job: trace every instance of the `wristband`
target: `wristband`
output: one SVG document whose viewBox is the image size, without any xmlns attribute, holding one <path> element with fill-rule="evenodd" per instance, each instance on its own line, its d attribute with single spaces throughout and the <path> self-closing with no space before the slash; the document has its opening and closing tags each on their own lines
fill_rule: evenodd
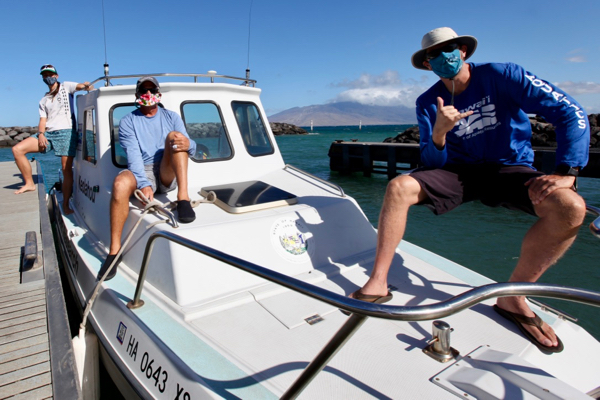
<svg viewBox="0 0 600 400">
<path fill-rule="evenodd" d="M 576 177 L 580 174 L 579 173 L 578 169 L 572 167 L 564 164 L 558 165 L 555 171 L 554 174 L 565 176 L 572 176 Z"/>
</svg>

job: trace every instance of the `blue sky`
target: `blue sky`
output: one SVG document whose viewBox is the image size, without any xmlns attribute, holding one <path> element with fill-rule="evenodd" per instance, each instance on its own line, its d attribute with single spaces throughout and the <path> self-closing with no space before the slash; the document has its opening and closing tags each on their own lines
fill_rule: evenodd
<svg viewBox="0 0 600 400">
<path fill-rule="evenodd" d="M 497 1 L 463 2 L 430 0 L 425 2 L 395 0 L 345 1 L 226 0 L 216 1 L 185 0 L 159 1 L 104 0 L 108 60 L 112 75 L 166 72 L 200 73 L 215 69 L 219 74 L 243 76 L 249 60 L 251 76 L 262 90 L 262 101 L 268 115 L 294 107 L 348 100 L 372 104 L 413 106 L 417 96 L 437 80 L 433 73 L 414 69 L 410 63 L 410 56 L 419 49 L 422 35 L 435 27 L 450 26 L 459 34 L 474 35 L 480 43 L 471 61 L 516 62 L 540 77 L 556 84 L 577 99 L 589 113 L 600 113 L 600 37 L 597 19 L 600 14 L 600 2 L 596 0 Z M 50 62 L 57 67 L 61 80 L 81 82 L 94 80 L 102 75 L 105 56 L 102 21 L 102 0 L 55 0 L 51 2 L 36 0 L 0 1 L 0 14 L 3 18 L 0 28 L 2 63 L 0 67 L 0 126 L 36 125 L 38 121 L 37 104 L 46 89 L 39 75 L 40 65 Z M 250 52 L 248 58 L 248 39 L 250 10 Z"/>
</svg>

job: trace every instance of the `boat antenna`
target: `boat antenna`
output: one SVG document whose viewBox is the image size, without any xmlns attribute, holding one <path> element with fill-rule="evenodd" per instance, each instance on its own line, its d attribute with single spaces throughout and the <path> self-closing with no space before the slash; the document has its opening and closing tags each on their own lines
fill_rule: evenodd
<svg viewBox="0 0 600 400">
<path fill-rule="evenodd" d="M 107 49 L 106 32 L 105 19 L 104 0 L 102 0 L 102 16 L 103 26 L 104 46 L 105 54 L 104 73 L 106 78 L 109 74 L 109 65 L 107 59 Z M 109 81 L 107 78 L 105 81 L 105 86 L 109 86 Z"/>
<path fill-rule="evenodd" d="M 247 62 L 246 75 L 246 79 L 250 79 L 250 49 L 251 29 L 251 20 L 252 10 L 253 0 L 251 0 L 250 5 L 249 14 L 248 33 L 247 54 Z M 246 87 L 249 83 L 248 80 L 247 82 L 246 80 Z"/>
</svg>

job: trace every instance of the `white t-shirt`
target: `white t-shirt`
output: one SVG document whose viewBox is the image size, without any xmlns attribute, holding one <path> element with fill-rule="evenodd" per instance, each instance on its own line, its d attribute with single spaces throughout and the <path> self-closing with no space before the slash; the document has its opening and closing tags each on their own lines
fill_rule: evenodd
<svg viewBox="0 0 600 400">
<path fill-rule="evenodd" d="M 58 93 L 53 97 L 47 93 L 40 101 L 39 106 L 39 113 L 41 118 L 47 118 L 46 127 L 46 131 L 53 131 L 72 128 L 72 122 L 74 119 L 73 94 L 76 91 L 77 83 L 73 82 L 61 82 Z"/>
</svg>

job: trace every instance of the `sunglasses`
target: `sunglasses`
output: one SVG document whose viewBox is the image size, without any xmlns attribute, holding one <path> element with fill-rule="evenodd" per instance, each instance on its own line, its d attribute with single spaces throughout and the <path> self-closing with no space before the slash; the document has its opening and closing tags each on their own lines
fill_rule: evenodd
<svg viewBox="0 0 600 400">
<path fill-rule="evenodd" d="M 452 44 L 447 44 L 446 46 L 434 50 L 430 50 L 426 55 L 426 61 L 429 61 L 433 59 L 438 57 L 442 52 L 447 53 L 453 52 L 455 50 L 459 47 L 458 43 L 450 43 Z"/>
<path fill-rule="evenodd" d="M 139 91 L 140 94 L 146 94 L 149 90 L 151 94 L 155 94 L 159 93 L 159 89 L 155 87 L 151 88 L 145 89 L 144 88 L 140 88 Z"/>
<path fill-rule="evenodd" d="M 43 69 L 50 68 L 54 69 L 54 66 L 49 64 L 48 65 L 44 65 L 40 68 Z"/>
</svg>

